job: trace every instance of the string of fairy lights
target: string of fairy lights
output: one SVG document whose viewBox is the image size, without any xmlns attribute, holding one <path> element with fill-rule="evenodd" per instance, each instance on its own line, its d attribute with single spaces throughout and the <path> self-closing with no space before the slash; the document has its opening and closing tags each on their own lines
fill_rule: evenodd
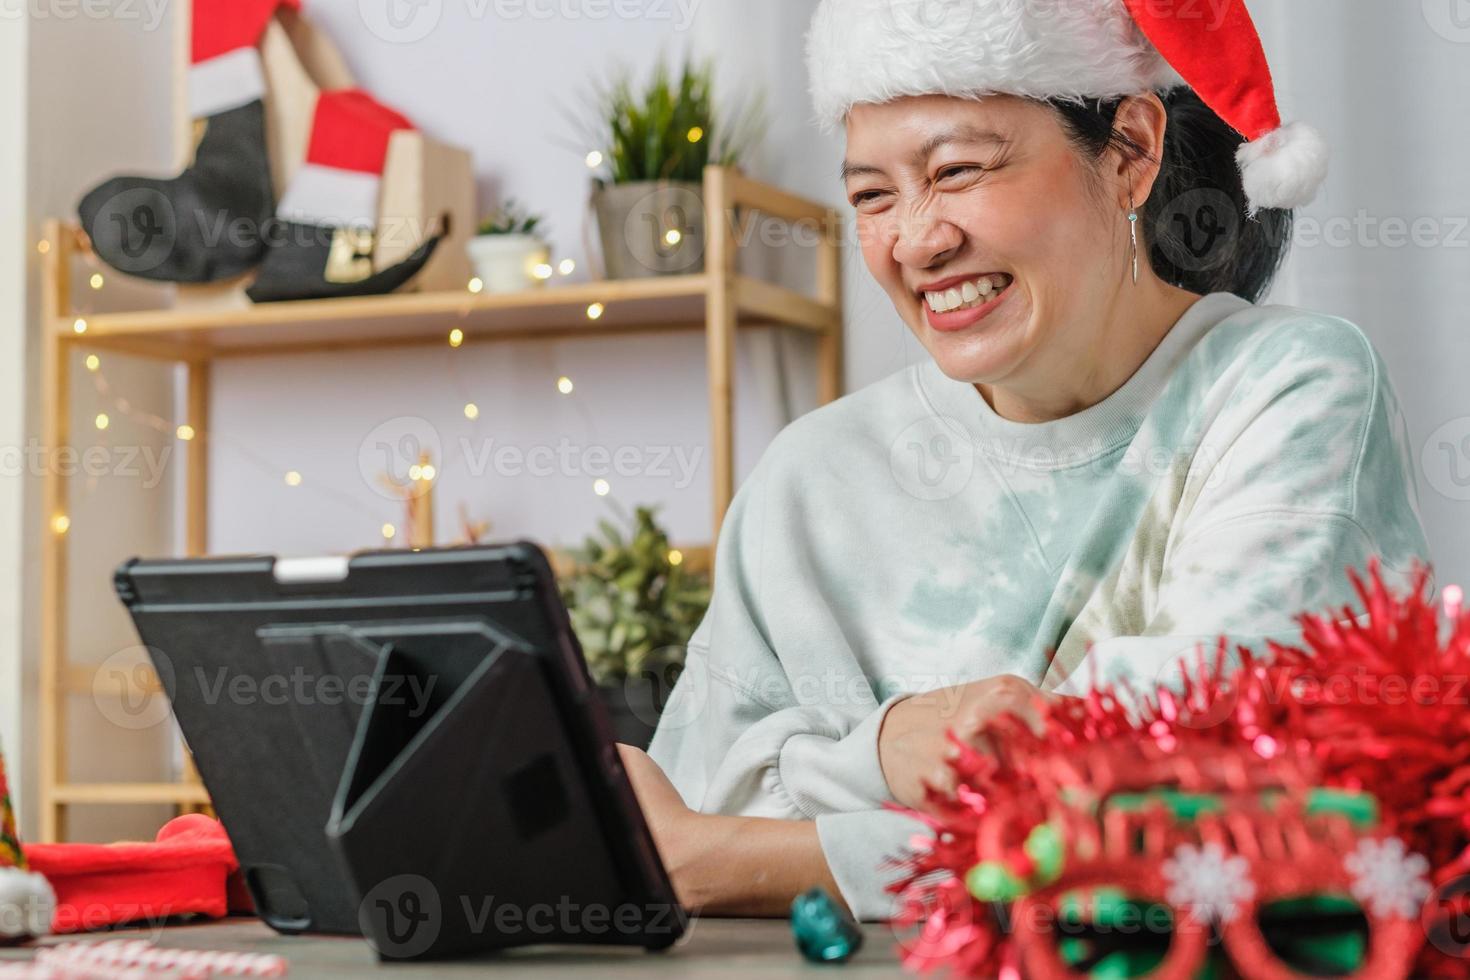
<svg viewBox="0 0 1470 980">
<path fill-rule="evenodd" d="M 109 432 L 118 417 L 186 444 L 206 436 L 213 445 L 224 447 L 264 474 L 281 481 L 289 488 L 306 488 L 376 520 L 382 515 L 355 496 L 323 483 L 310 483 L 298 467 L 284 467 L 219 429 L 202 432 L 193 420 L 174 423 L 152 412 L 139 409 L 115 389 L 103 369 L 102 357 L 94 351 L 85 355 L 84 364 L 103 409 L 96 412 L 92 425 L 97 434 Z M 481 421 L 481 410 L 463 381 L 452 353 L 462 348 L 468 339 L 462 326 L 454 326 L 447 334 L 449 377 L 462 404 L 463 419 L 474 426 Z M 432 485 L 465 460 L 467 441 L 461 440 L 457 454 L 435 465 L 431 460 L 414 461 L 406 473 L 411 484 Z M 555 264 L 539 261 L 527 272 L 536 285 L 573 274 L 577 267 L 574 259 L 566 258 Z M 80 253 L 93 268 L 86 279 L 91 296 L 102 292 L 107 280 L 90 249 Z M 579 398 L 571 401 L 592 439 L 598 439 L 595 418 Z M 72 330 L 77 336 L 85 336 L 93 309 L 88 301 L 73 319 Z M 61 511 L 50 518 L 52 531 L 61 536 L 71 530 L 71 517 Z M 554 380 L 557 393 L 570 397 L 576 389 L 572 378 L 562 373 Z M 673 247 L 681 242 L 685 231 L 671 224 L 662 233 L 664 243 Z M 593 301 L 583 311 L 588 321 L 598 321 L 607 310 L 605 302 Z M 590 170 L 598 170 L 606 160 L 602 151 L 592 149 L 583 160 Z M 593 494 L 606 498 L 613 491 L 607 478 L 599 477 L 592 481 Z M 379 528 L 385 543 L 392 543 L 399 531 L 392 522 L 383 522 Z M 484 281 L 477 275 L 467 281 L 465 291 L 472 296 L 484 292 Z M 690 143 L 698 143 L 705 136 L 703 128 L 693 126 L 686 135 Z M 89 473 L 84 486 L 89 494 L 97 489 L 98 477 Z M 44 238 L 35 245 L 39 254 L 48 254 L 53 244 Z M 466 303 L 457 314 L 463 323 L 473 311 L 473 303 Z M 670 560 L 677 564 L 683 556 L 676 550 L 670 552 Z"/>
</svg>

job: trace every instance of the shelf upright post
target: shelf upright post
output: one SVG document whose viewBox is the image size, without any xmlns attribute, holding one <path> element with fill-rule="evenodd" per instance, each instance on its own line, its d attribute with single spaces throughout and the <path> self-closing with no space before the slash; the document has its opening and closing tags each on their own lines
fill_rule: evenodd
<svg viewBox="0 0 1470 980">
<path fill-rule="evenodd" d="M 186 423 L 193 430 L 187 449 L 185 481 L 185 549 L 187 557 L 202 557 L 208 554 L 208 502 L 210 413 L 209 408 L 212 363 L 206 356 L 198 355 L 186 362 Z M 188 747 L 184 745 L 180 777 L 183 785 L 196 787 L 203 785 Z M 181 812 L 209 812 L 207 805 L 180 803 Z"/>
<path fill-rule="evenodd" d="M 44 449 L 42 481 L 40 668 L 40 770 L 39 774 L 40 816 L 38 839 L 43 842 L 59 841 L 65 834 L 64 804 L 59 798 L 59 788 L 66 780 L 64 664 L 66 660 L 67 590 L 67 553 L 69 525 L 68 484 L 58 464 L 58 452 L 69 443 L 70 401 L 70 348 L 65 322 L 70 308 L 70 269 L 75 233 L 54 220 L 44 225 L 43 283 L 41 328 L 42 338 L 42 441 Z"/>
<path fill-rule="evenodd" d="M 192 436 L 187 446 L 185 509 L 185 549 L 188 557 L 201 557 L 208 553 L 207 522 L 208 476 L 209 472 L 207 439 L 210 429 L 209 406 L 211 371 L 211 362 L 201 355 L 187 361 L 186 423 L 192 428 Z"/>
<path fill-rule="evenodd" d="M 843 223 L 837 211 L 829 210 L 820 230 L 821 238 L 817 253 L 817 285 L 818 299 L 831 310 L 831 319 L 818 341 L 819 382 L 818 395 L 821 405 L 835 400 L 843 394 L 844 384 L 841 259 Z"/>
<path fill-rule="evenodd" d="M 705 249 L 707 364 L 711 432 L 710 456 L 713 479 L 713 513 L 711 542 L 717 542 L 722 520 L 734 496 L 733 424 L 733 379 L 737 317 L 735 289 L 735 247 L 731 192 L 725 168 L 714 165 L 705 167 L 703 184 L 706 245 Z"/>
</svg>

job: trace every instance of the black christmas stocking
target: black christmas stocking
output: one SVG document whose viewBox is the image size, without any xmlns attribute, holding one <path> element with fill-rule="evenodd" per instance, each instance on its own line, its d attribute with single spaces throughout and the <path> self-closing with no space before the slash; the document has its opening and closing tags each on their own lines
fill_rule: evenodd
<svg viewBox="0 0 1470 980">
<path fill-rule="evenodd" d="M 265 252 L 264 236 L 275 205 L 264 126 L 265 78 L 256 44 L 279 6 L 297 7 L 298 0 L 194 0 L 189 91 L 191 115 L 202 129 L 193 164 L 172 180 L 129 175 L 112 178 L 88 193 L 78 206 L 80 220 L 98 256 L 118 270 L 152 280 L 199 284 L 238 276 L 256 266 Z"/>
<path fill-rule="evenodd" d="M 260 272 L 247 293 L 255 302 L 387 294 L 408 282 L 427 262 L 442 236 L 442 230 L 380 227 L 377 213 L 382 175 L 392 132 L 413 127 L 407 119 L 357 89 L 322 92 L 316 105 L 306 161 L 294 177 L 278 207 Z M 379 234 L 411 235 L 422 242 L 407 258 L 387 268 L 375 268 L 373 257 Z"/>
</svg>

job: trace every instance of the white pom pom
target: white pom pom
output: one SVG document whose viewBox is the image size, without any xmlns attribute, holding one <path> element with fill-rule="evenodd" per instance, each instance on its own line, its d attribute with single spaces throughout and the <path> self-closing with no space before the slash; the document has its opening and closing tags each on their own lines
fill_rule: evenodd
<svg viewBox="0 0 1470 980">
<path fill-rule="evenodd" d="M 49 934 L 55 905 L 55 895 L 49 883 L 40 873 L 19 870 L 13 866 L 0 866 L 0 939 L 13 939 L 22 936 L 43 936 Z"/>
<path fill-rule="evenodd" d="M 1320 131 L 1304 123 L 1297 122 L 1286 125 L 1242 146 L 1236 154 L 1243 178 L 1243 184 L 1252 215 L 1259 208 L 1295 208 L 1311 203 L 1328 172 L 1329 148 Z"/>
</svg>

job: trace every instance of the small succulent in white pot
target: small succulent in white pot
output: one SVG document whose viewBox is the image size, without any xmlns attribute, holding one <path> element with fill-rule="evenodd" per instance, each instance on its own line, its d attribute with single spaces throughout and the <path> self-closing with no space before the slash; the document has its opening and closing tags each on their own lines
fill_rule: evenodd
<svg viewBox="0 0 1470 980">
<path fill-rule="evenodd" d="M 468 243 L 468 251 L 484 290 L 497 293 L 512 292 L 543 284 L 550 275 L 550 247 L 537 233 L 537 229 L 543 222 L 543 216 L 529 213 L 513 199 L 508 199 L 502 206 L 483 219 L 476 235 Z"/>
</svg>

